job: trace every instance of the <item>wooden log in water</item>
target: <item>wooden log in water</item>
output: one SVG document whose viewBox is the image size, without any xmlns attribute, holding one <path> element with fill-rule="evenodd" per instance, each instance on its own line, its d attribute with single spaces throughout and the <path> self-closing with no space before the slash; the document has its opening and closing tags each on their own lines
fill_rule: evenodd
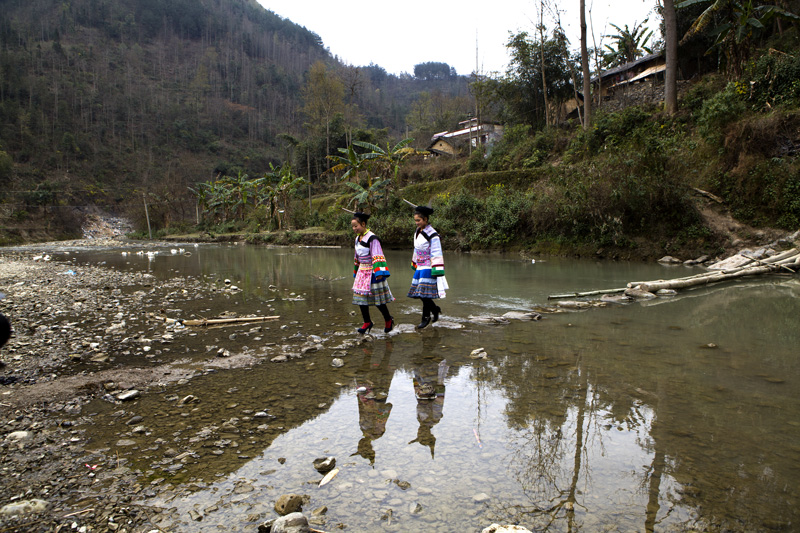
<svg viewBox="0 0 800 533">
<path fill-rule="evenodd" d="M 280 318 L 280 316 L 266 316 L 262 317 L 244 317 L 238 318 L 216 319 L 183 320 L 182 323 L 185 326 L 206 326 L 222 324 L 242 323 L 253 322 L 261 322 Z"/>
<path fill-rule="evenodd" d="M 643 285 L 653 285 L 663 282 L 672 282 L 680 280 L 704 280 L 707 278 L 717 278 L 720 274 L 724 275 L 733 274 L 758 266 L 768 266 L 773 265 L 778 267 L 776 270 L 784 269 L 792 273 L 796 272 L 789 266 L 795 264 L 800 264 L 800 252 L 796 249 L 792 249 L 788 251 L 769 258 L 765 260 L 758 260 L 754 259 L 746 265 L 731 269 L 719 270 L 712 270 L 691 276 L 684 277 L 671 280 L 641 281 L 627 283 L 628 288 L 639 287 Z M 754 261 L 757 265 L 751 265 Z M 691 283 L 687 286 L 694 286 Z M 769 273 L 774 270 L 768 270 Z M 702 282 L 696 285 L 703 284 Z"/>
<path fill-rule="evenodd" d="M 654 292 L 664 289 L 678 289 L 691 287 L 733 279 L 746 276 L 761 274 L 779 271 L 784 267 L 780 264 L 765 265 L 755 266 L 739 269 L 733 272 L 719 272 L 702 278 L 686 279 L 679 279 L 664 281 L 644 283 L 638 286 L 642 290 L 649 292 Z"/>
<path fill-rule="evenodd" d="M 548 296 L 548 299 L 559 299 L 581 297 L 592 296 L 596 295 L 609 294 L 624 292 L 627 288 L 619 288 L 615 289 L 610 289 L 598 290 L 583 292 L 578 292 L 565 294 L 555 295 Z"/>
<path fill-rule="evenodd" d="M 668 280 L 643 281 L 631 282 L 626 285 L 628 289 L 634 288 L 653 293 L 663 289 L 680 289 L 704 285 L 740 277 L 784 271 L 794 274 L 800 269 L 800 252 L 797 248 L 793 248 L 764 260 L 752 259 L 747 265 L 725 270 L 713 270 L 690 276 Z M 557 299 L 582 297 L 623 292 L 627 289 L 623 288 L 580 292 L 548 296 L 548 299 Z"/>
</svg>

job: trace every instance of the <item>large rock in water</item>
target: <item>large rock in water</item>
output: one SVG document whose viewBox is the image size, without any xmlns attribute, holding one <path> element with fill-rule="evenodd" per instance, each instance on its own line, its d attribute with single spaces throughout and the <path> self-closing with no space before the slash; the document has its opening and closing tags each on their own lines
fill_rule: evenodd
<svg viewBox="0 0 800 533">
<path fill-rule="evenodd" d="M 302 511 L 303 497 L 297 494 L 284 494 L 279 497 L 274 506 L 275 511 L 280 515 L 283 516 Z"/>
<path fill-rule="evenodd" d="M 273 522 L 271 529 L 271 533 L 309 533 L 310 529 L 307 518 L 301 513 L 295 512 L 279 518 Z"/>
<path fill-rule="evenodd" d="M 8 504 L 0 508 L 0 516 L 25 515 L 44 512 L 48 506 L 48 502 L 40 499 L 29 500 L 21 501 Z"/>
<path fill-rule="evenodd" d="M 624 291 L 625 296 L 639 300 L 647 299 L 651 299 L 656 297 L 653 293 L 643 290 L 638 287 L 632 287 L 634 288 L 629 288 Z"/>
<path fill-rule="evenodd" d="M 506 313 L 501 317 L 511 320 L 541 320 L 542 316 L 541 314 L 534 312 L 529 312 L 511 311 Z"/>
</svg>

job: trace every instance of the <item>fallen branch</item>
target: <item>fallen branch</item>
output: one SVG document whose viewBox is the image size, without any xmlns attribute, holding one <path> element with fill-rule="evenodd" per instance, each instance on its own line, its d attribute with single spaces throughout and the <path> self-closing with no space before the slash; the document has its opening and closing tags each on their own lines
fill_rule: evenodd
<svg viewBox="0 0 800 533">
<path fill-rule="evenodd" d="M 92 508 L 88 508 L 83 510 L 74 512 L 63 516 L 62 518 L 68 518 L 70 517 L 79 515 L 94 511 L 96 509 Z"/>
<path fill-rule="evenodd" d="M 720 204 L 724 203 L 723 199 L 707 191 L 694 187 L 693 186 L 693 190 L 702 195 Z"/>
</svg>

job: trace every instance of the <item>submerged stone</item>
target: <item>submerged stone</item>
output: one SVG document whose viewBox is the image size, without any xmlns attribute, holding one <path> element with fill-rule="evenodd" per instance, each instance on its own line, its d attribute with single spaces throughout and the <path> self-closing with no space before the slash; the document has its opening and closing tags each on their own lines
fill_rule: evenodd
<svg viewBox="0 0 800 533">
<path fill-rule="evenodd" d="M 303 501 L 303 497 L 297 494 L 283 494 L 279 497 L 274 506 L 275 511 L 282 516 L 288 515 L 293 513 L 297 513 L 302 510 Z"/>
<path fill-rule="evenodd" d="M 316 470 L 321 473 L 327 473 L 335 467 L 336 463 L 336 459 L 332 456 L 322 458 L 318 458 L 313 461 L 313 465 Z"/>
</svg>

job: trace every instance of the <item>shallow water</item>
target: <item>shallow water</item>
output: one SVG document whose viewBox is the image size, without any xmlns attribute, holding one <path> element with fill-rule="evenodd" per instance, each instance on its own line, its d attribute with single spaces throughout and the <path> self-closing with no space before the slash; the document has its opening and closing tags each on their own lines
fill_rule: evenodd
<svg viewBox="0 0 800 533">
<path fill-rule="evenodd" d="M 549 294 L 619 287 L 630 281 L 686 276 L 700 270 L 647 264 L 562 260 L 524 261 L 502 256 L 446 255 L 449 295 L 442 301 L 443 321 L 415 333 L 419 305 L 404 296 L 411 278 L 409 253 L 389 251 L 390 284 L 398 301 L 389 307 L 401 326 L 393 335 L 376 334 L 371 341 L 351 346 L 360 317 L 350 315 L 351 250 L 267 248 L 232 245 L 189 247 L 190 256 L 162 249 L 156 257 L 77 251 L 57 259 L 75 266 L 104 262 L 108 267 L 151 271 L 160 281 L 184 276 L 201 277 L 223 286 L 226 277 L 243 290 L 197 301 L 190 297 L 171 303 L 172 311 L 212 316 L 222 311 L 281 315 L 280 322 L 201 331 L 184 341 L 193 349 L 180 357 L 213 358 L 207 347 L 264 351 L 264 363 L 249 369 L 210 371 L 186 383 L 165 386 L 122 408 L 103 401 L 93 403 L 92 445 L 120 457 L 142 472 L 143 486 L 155 480 L 183 489 L 177 498 L 143 497 L 143 502 L 168 509 L 162 524 L 170 530 L 237 531 L 269 518 L 278 495 L 292 492 L 309 496 L 305 511 L 328 507 L 316 528 L 331 531 L 344 524 L 349 531 L 477 531 L 496 521 L 551 531 L 793 530 L 800 519 L 800 394 L 797 350 L 800 283 L 796 277 L 777 276 L 683 291 L 679 296 L 632 304 L 546 315 L 542 321 L 489 326 L 471 321 L 469 317 L 546 307 Z M 280 365 L 267 358 L 306 341 L 311 334 L 324 348 Z M 311 461 L 327 455 L 336 457 L 339 474 L 322 488 Z M 125 421 L 138 414 L 149 432 L 137 435 Z M 470 359 L 469 353 L 482 346 L 490 356 L 485 360 Z M 178 405 L 188 393 L 199 397 L 200 403 Z M 416 399 L 418 390 L 435 391 L 432 399 Z M 331 368 L 332 356 L 343 357 L 345 367 Z"/>
</svg>

